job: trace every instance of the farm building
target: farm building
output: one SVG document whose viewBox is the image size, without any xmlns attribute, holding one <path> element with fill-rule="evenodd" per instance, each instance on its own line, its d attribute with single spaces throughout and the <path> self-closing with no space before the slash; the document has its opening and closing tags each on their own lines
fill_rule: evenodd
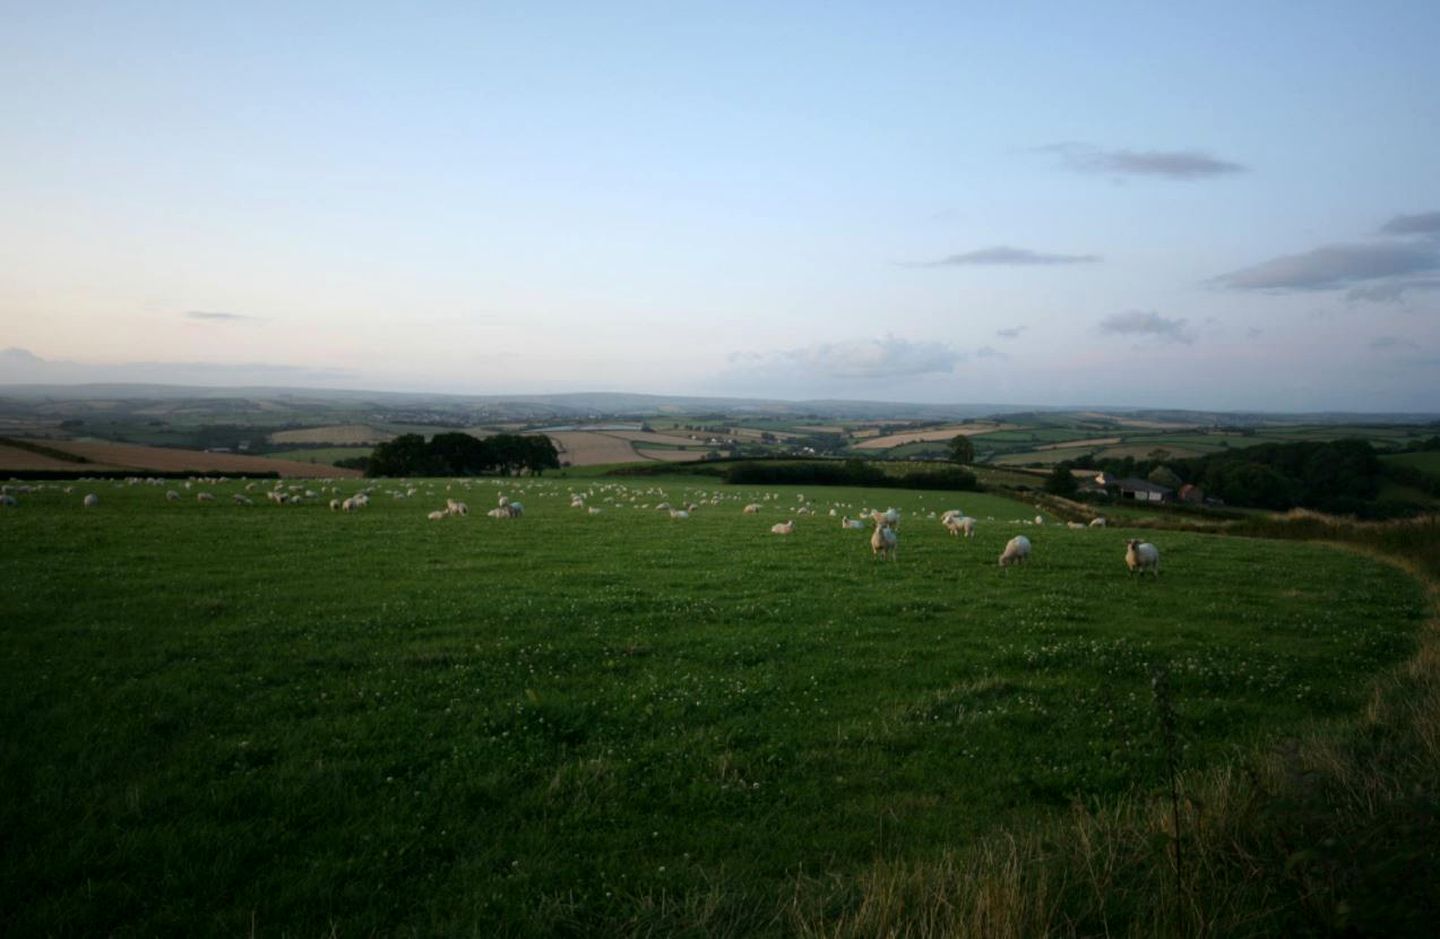
<svg viewBox="0 0 1440 939">
<path fill-rule="evenodd" d="M 1203 504 L 1207 501 L 1203 490 L 1192 484 L 1185 484 L 1179 490 L 1177 498 L 1182 502 L 1193 504 Z"/>
<path fill-rule="evenodd" d="M 1146 480 L 1133 478 L 1127 478 L 1114 481 L 1114 486 L 1118 491 L 1119 497 L 1124 500 L 1151 502 L 1165 502 L 1170 500 L 1174 492 L 1171 488 L 1153 483 Z"/>
</svg>

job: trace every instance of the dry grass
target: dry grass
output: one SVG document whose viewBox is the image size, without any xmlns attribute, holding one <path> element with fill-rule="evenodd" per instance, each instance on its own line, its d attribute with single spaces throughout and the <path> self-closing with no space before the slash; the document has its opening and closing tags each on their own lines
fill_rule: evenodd
<svg viewBox="0 0 1440 939">
<path fill-rule="evenodd" d="M 585 466 L 639 461 L 643 459 L 629 441 L 597 432 L 585 431 L 559 431 L 548 433 L 560 453 L 560 460 L 573 466 Z"/>
<path fill-rule="evenodd" d="M 1009 428 L 1009 425 L 997 424 L 972 424 L 907 433 L 900 433 L 867 439 L 862 443 L 856 445 L 856 449 L 870 450 L 879 449 L 887 449 L 917 442 L 930 442 L 947 441 L 957 436 L 978 436 Z"/>
</svg>

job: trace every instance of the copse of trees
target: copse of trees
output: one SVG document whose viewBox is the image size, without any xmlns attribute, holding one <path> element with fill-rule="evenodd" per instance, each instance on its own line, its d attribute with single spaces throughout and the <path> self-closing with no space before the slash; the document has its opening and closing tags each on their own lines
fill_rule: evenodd
<svg viewBox="0 0 1440 939">
<path fill-rule="evenodd" d="M 364 471 L 368 477 L 511 475 L 521 472 L 542 476 L 544 469 L 559 469 L 559 457 L 552 441 L 544 435 L 499 434 L 481 439 L 459 431 L 435 434 L 428 442 L 421 434 L 406 434 L 374 447 Z"/>
</svg>

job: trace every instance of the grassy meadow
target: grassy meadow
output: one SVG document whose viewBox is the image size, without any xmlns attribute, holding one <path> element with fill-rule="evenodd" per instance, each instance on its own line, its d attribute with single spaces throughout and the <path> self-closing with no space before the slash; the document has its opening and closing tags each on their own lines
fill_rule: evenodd
<svg viewBox="0 0 1440 939">
<path fill-rule="evenodd" d="M 152 485 L 48 484 L 0 511 L 0 671 L 1 905 L 8 935 L 205 933 L 294 935 L 449 934 L 784 933 L 797 877 L 842 883 L 885 865 L 925 864 L 1019 819 L 1163 788 L 1168 775 L 1151 682 L 1157 668 L 1169 677 L 1181 769 L 1225 767 L 1251 748 L 1363 710 L 1373 679 L 1411 654 L 1426 608 L 1420 585 L 1393 567 L 1323 545 L 1148 531 L 1162 551 L 1162 576 L 1137 580 L 1123 566 L 1125 530 L 1025 526 L 1035 507 L 977 493 L 717 486 L 705 478 L 515 480 L 341 481 L 300 505 L 233 504 L 241 483 L 196 483 L 174 504 Z M 905 512 L 895 564 L 872 559 L 868 531 L 844 531 L 830 515 L 893 505 Z M 981 520 L 975 540 L 952 539 L 931 515 L 956 506 Z M 997 568 L 1004 541 L 1020 532 L 1035 543 L 1029 566 Z M 369 508 L 332 513 L 325 502 L 371 487 Z M 522 519 L 486 518 L 501 492 L 526 504 Z M 467 501 L 469 516 L 426 520 L 449 497 Z M 672 521 L 659 502 L 699 503 L 689 519 Z M 768 533 L 786 517 L 797 521 L 789 538 Z M 600 513 L 568 507 L 572 489 Z"/>
</svg>

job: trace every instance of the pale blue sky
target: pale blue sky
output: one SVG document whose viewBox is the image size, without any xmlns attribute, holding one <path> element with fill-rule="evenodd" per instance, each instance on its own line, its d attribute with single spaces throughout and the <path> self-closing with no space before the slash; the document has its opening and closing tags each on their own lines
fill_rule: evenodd
<svg viewBox="0 0 1440 939">
<path fill-rule="evenodd" d="M 713 4 L 5 3 L 0 22 L 0 343 L 47 360 L 0 359 L 0 382 L 84 375 L 197 374 L 214 365 L 215 381 L 495 393 L 581 390 L 1250 409 L 1440 410 L 1440 4 L 1416 3 L 1207 3 L 1183 14 L 1154 3 Z"/>
</svg>

